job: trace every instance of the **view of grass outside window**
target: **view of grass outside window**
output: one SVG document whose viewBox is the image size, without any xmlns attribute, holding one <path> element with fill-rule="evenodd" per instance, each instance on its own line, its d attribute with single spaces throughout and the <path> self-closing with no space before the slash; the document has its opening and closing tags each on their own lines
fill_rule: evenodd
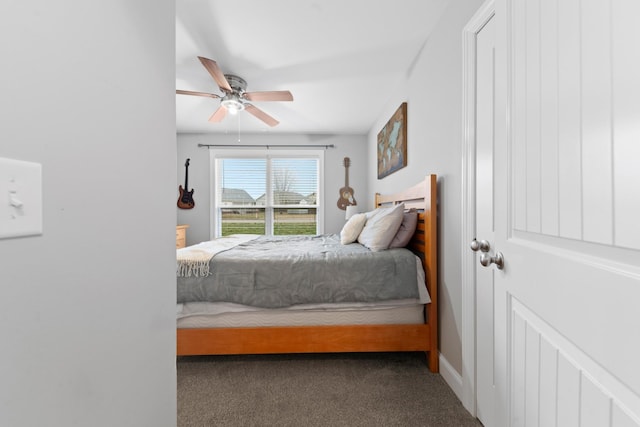
<svg viewBox="0 0 640 427">
<path fill-rule="evenodd" d="M 265 234 L 265 209 L 234 209 L 222 208 L 222 236 L 225 236 L 233 234 Z"/>
<path fill-rule="evenodd" d="M 216 194 L 219 198 L 217 204 L 217 218 L 221 236 L 235 234 L 288 235 L 317 235 L 318 211 L 318 188 L 319 162 L 317 158 L 259 157 L 257 158 L 222 158 L 216 160 Z"/>
<path fill-rule="evenodd" d="M 274 216 L 274 235 L 312 235 L 316 234 L 316 225 L 317 221 L 316 210 L 315 208 L 303 209 L 290 209 L 281 208 L 275 209 Z"/>
<path fill-rule="evenodd" d="M 304 209 L 295 209 L 279 208 L 274 210 L 274 235 L 312 235 L 316 234 L 317 211 L 316 208 Z M 265 234 L 265 209 L 232 209 L 222 208 L 222 236 L 234 234 Z"/>
</svg>

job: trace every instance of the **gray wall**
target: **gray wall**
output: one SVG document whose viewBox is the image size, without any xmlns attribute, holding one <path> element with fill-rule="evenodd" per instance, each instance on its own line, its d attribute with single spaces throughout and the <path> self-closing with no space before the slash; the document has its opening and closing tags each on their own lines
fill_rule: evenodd
<svg viewBox="0 0 640 427">
<path fill-rule="evenodd" d="M 190 157 L 189 176 L 189 187 L 194 189 L 194 198 L 196 205 L 192 210 L 177 209 L 177 223 L 190 225 L 187 231 L 187 244 L 191 245 L 210 239 L 210 212 L 211 182 L 209 174 L 209 151 L 205 148 L 199 148 L 197 144 L 284 144 L 325 145 L 334 144 L 335 148 L 325 150 L 325 194 L 324 207 L 325 217 L 324 234 L 339 233 L 345 222 L 345 212 L 337 207 L 339 196 L 339 189 L 344 186 L 344 172 L 343 159 L 348 156 L 352 162 L 349 171 L 349 182 L 355 193 L 355 198 L 363 211 L 370 209 L 373 201 L 367 186 L 367 151 L 366 136 L 342 135 L 298 135 L 250 134 L 241 136 L 241 143 L 237 143 L 237 135 L 217 134 L 178 134 L 178 184 L 184 185 L 184 166 L 186 159 Z M 176 202 L 178 195 L 178 188 L 176 184 L 175 189 Z"/>
<path fill-rule="evenodd" d="M 0 240 L 0 426 L 30 426 L 176 426 L 175 331 L 175 185 L 176 179 L 175 106 L 174 0 L 120 0 L 85 3 L 69 0 L 0 1 L 0 50 L 3 64 L 0 82 L 0 157 L 39 162 L 43 168 L 43 235 Z"/>
<path fill-rule="evenodd" d="M 461 210 L 462 168 L 462 29 L 480 6 L 482 0 L 452 1 L 437 26 L 420 53 L 405 82 L 394 91 L 395 96 L 372 129 L 368 137 L 369 187 L 370 192 L 389 192 L 417 182 L 428 173 L 438 174 L 439 206 L 439 274 L 440 350 L 445 359 L 458 373 L 462 373 L 461 320 L 462 295 L 461 272 L 461 240 L 462 214 Z M 380 180 L 377 179 L 376 156 L 377 133 L 403 101 L 408 102 L 408 166 Z"/>
</svg>

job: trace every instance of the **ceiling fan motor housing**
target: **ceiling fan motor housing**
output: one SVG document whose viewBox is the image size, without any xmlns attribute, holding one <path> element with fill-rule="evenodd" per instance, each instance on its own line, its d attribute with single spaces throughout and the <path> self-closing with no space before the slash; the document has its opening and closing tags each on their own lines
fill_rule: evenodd
<svg viewBox="0 0 640 427">
<path fill-rule="evenodd" d="M 224 75 L 233 91 L 236 92 L 241 95 L 241 94 L 245 92 L 247 84 L 245 80 L 237 76 L 229 74 Z"/>
</svg>

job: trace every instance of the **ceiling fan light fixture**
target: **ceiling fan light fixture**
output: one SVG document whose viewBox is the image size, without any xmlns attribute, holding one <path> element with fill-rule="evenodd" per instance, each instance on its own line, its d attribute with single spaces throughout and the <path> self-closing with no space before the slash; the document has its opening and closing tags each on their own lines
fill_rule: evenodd
<svg viewBox="0 0 640 427">
<path fill-rule="evenodd" d="M 245 108 L 244 103 L 240 100 L 238 96 L 232 93 L 225 96 L 221 103 L 228 111 L 229 113 L 234 115 Z"/>
</svg>

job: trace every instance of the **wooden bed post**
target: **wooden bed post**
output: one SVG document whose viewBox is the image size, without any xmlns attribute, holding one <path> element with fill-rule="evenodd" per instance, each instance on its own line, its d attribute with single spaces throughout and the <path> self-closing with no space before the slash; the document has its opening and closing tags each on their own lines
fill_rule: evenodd
<svg viewBox="0 0 640 427">
<path fill-rule="evenodd" d="M 383 205 L 404 202 L 407 208 L 416 208 L 419 212 L 417 229 L 408 247 L 421 258 L 425 273 L 426 285 L 432 302 L 425 307 L 425 317 L 429 331 L 429 340 L 427 354 L 427 359 L 431 372 L 439 372 L 438 329 L 438 258 L 437 254 L 438 242 L 438 232 L 437 177 L 434 173 L 426 176 L 425 180 L 415 186 L 395 195 L 387 195 L 375 194 L 375 208 Z"/>
<path fill-rule="evenodd" d="M 438 329 L 438 260 L 437 253 L 438 243 L 437 238 L 438 234 L 437 223 L 438 214 L 437 195 L 437 176 L 432 174 L 427 177 L 426 185 L 429 186 L 427 192 L 429 200 L 424 202 L 429 204 L 429 209 L 425 209 L 426 214 L 425 223 L 425 232 L 428 237 L 425 246 L 426 253 L 423 264 L 428 265 L 428 271 L 425 270 L 427 279 L 427 287 L 432 300 L 432 303 L 427 306 L 428 314 L 427 318 L 429 322 L 430 336 L 429 366 L 432 372 L 439 372 Z"/>
</svg>

